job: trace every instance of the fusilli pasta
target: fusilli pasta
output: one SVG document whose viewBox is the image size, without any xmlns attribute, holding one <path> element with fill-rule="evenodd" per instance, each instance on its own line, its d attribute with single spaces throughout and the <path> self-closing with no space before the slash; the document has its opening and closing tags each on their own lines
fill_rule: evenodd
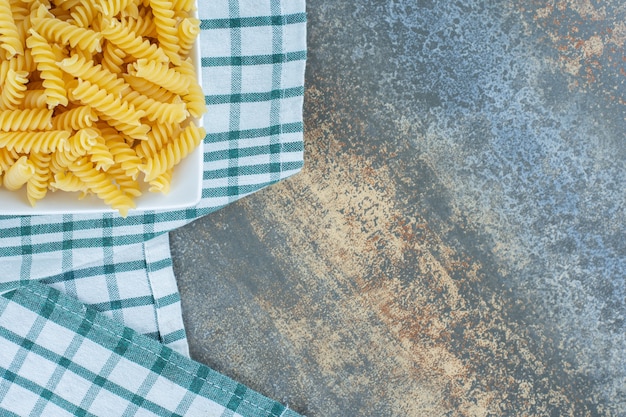
<svg viewBox="0 0 626 417">
<path fill-rule="evenodd" d="M 6 51 L 8 60 L 9 59 L 16 55 L 24 55 L 24 48 L 19 37 L 17 27 L 14 20 L 9 0 L 0 0 L 0 47 Z"/>
<path fill-rule="evenodd" d="M 47 153 L 36 152 L 32 152 L 28 158 L 34 168 L 34 173 L 28 180 L 26 184 L 27 192 L 27 197 L 32 207 L 35 206 L 36 202 L 42 199 L 46 196 L 48 189 L 48 185 L 52 177 L 52 173 L 50 169 L 51 155 Z"/>
<path fill-rule="evenodd" d="M 12 110 L 8 110 L 0 111 L 0 130 L 5 131 L 17 131 L 50 129 L 52 126 L 52 110 L 44 109 L 16 109 Z"/>
<path fill-rule="evenodd" d="M 143 165 L 139 168 L 145 175 L 146 181 L 151 181 L 177 164 L 185 157 L 196 147 L 200 144 L 206 133 L 203 128 L 200 128 L 193 124 L 189 124 L 182 132 L 179 136 L 169 143 Z"/>
<path fill-rule="evenodd" d="M 17 159 L 13 165 L 7 170 L 3 178 L 3 184 L 5 188 L 12 191 L 20 189 L 23 185 L 27 183 L 30 178 L 32 178 L 35 173 L 35 168 L 25 155 Z"/>
<path fill-rule="evenodd" d="M 147 80 L 159 85 L 168 90 L 176 94 L 183 95 L 188 94 L 189 90 L 189 85 L 191 80 L 167 65 L 167 64 L 154 61 L 150 61 L 143 59 L 139 59 L 136 63 L 131 64 L 132 70 L 129 71 L 130 74 Z"/>
<path fill-rule="evenodd" d="M 203 93 L 198 84 L 194 67 L 188 56 L 199 31 L 199 20 L 190 15 L 195 0 L 0 0 L 0 177 L 6 189 L 13 190 L 23 188 L 28 202 L 33 206 L 51 190 L 79 192 L 81 197 L 93 194 L 124 216 L 134 207 L 134 199 L 146 192 L 169 193 L 175 166 L 201 144 L 206 132 L 191 119 L 200 117 L 206 110 Z"/>
<path fill-rule="evenodd" d="M 70 135 L 69 131 L 48 130 L 50 131 L 28 131 L 6 132 L 0 132 L 0 147 L 4 147 L 10 150 L 14 150 L 20 153 L 41 152 L 49 153 L 54 151 L 58 148 L 65 146 Z"/>
</svg>

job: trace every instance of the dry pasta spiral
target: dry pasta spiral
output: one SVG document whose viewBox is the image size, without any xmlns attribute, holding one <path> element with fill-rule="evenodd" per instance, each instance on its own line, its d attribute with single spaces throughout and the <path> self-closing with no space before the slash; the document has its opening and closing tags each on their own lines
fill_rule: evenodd
<svg viewBox="0 0 626 417">
<path fill-rule="evenodd" d="M 35 131 L 13 132 L 0 132 L 0 146 L 5 147 L 10 150 L 14 150 L 20 153 L 41 152 L 49 153 L 54 151 L 58 148 L 65 146 L 70 135 L 69 131 L 48 130 L 50 131 Z"/>
<path fill-rule="evenodd" d="M 169 169 L 165 173 L 161 174 L 154 179 L 149 182 L 149 192 L 160 192 L 164 194 L 169 193 L 172 178 L 173 170 Z"/>
<path fill-rule="evenodd" d="M 7 58 L 10 58 L 16 55 L 24 55 L 24 48 L 20 40 L 17 28 L 14 20 L 9 0 L 0 0 L 0 48 L 4 49 L 7 53 Z"/>
<path fill-rule="evenodd" d="M 178 163 L 200 144 L 205 134 L 204 128 L 200 128 L 193 124 L 189 124 L 176 139 L 169 143 L 152 158 L 148 160 L 146 164 L 141 166 L 140 170 L 144 172 L 146 181 L 151 181 L 171 168 Z"/>
<path fill-rule="evenodd" d="M 204 93 L 201 87 L 196 83 L 190 83 L 188 94 L 184 95 L 183 97 L 187 103 L 187 107 L 191 115 L 198 118 L 202 116 L 207 110 Z M 183 61 L 178 69 L 181 74 L 185 75 L 191 79 L 196 79 L 196 72 L 190 60 L 188 59 Z"/>
<path fill-rule="evenodd" d="M 84 157 L 70 165 L 70 171 L 84 183 L 88 189 L 92 191 L 108 205 L 113 208 L 118 210 L 124 218 L 128 213 L 128 210 L 135 207 L 133 200 L 127 195 L 120 191 L 116 185 L 109 179 L 105 173 L 96 169 L 88 157 Z"/>
<path fill-rule="evenodd" d="M 190 79 L 186 77 L 172 68 L 170 68 L 167 64 L 150 61 L 144 59 L 140 59 L 132 64 L 132 69 L 129 73 L 153 82 L 174 93 L 183 95 L 189 92 Z"/>
<path fill-rule="evenodd" d="M 65 10 L 70 10 L 70 9 L 75 7 L 80 4 L 82 0 L 55 0 L 55 5 L 59 8 Z"/>
<path fill-rule="evenodd" d="M 97 142 L 98 131 L 88 128 L 86 129 L 81 129 L 69 138 L 66 146 L 64 152 L 54 152 L 52 160 L 53 170 L 56 172 L 64 172 L 70 165 L 81 157 L 85 156 Z"/>
<path fill-rule="evenodd" d="M 186 108 L 186 104 L 182 102 L 178 103 L 163 103 L 150 98 L 136 91 L 133 91 L 123 96 L 123 99 L 130 104 L 134 105 L 137 109 L 145 111 L 145 117 L 152 122 L 157 121 L 160 123 L 178 124 L 183 122 L 189 115 Z"/>
<path fill-rule="evenodd" d="M 180 23 L 178 27 L 178 36 L 180 40 L 180 54 L 183 56 L 187 56 L 189 53 L 197 36 L 199 35 L 200 31 L 200 20 L 193 18 L 184 18 Z"/>
<path fill-rule="evenodd" d="M 11 68 L 16 71 L 26 71 L 30 72 L 35 69 L 35 65 L 31 51 L 29 49 L 25 51 L 24 55 L 17 55 L 10 59 L 0 62 L 0 80 L 4 80 L 6 77 L 9 69 Z"/>
<path fill-rule="evenodd" d="M 6 172 L 3 178 L 3 184 L 5 188 L 12 191 L 20 189 L 23 185 L 27 183 L 30 178 L 32 178 L 35 173 L 35 168 L 32 162 L 28 160 L 27 156 L 24 155 L 19 158 Z"/>
<path fill-rule="evenodd" d="M 13 110 L 8 110 L 0 111 L 0 130 L 5 131 L 42 130 L 51 128 L 52 110 L 44 109 L 15 109 Z"/>
<path fill-rule="evenodd" d="M 141 125 L 140 118 L 144 115 L 143 111 L 134 110 L 134 107 L 123 101 L 114 95 L 96 85 L 92 84 L 88 81 L 79 80 L 75 85 L 70 86 L 70 95 L 74 100 L 78 100 L 84 105 L 89 105 L 98 112 L 118 121 L 124 123 L 137 126 Z"/>
<path fill-rule="evenodd" d="M 1 109 L 15 109 L 20 105 L 24 98 L 26 89 L 27 89 L 26 84 L 28 81 L 28 72 L 24 71 L 15 71 L 12 69 L 8 69 L 7 76 L 0 98 Z"/>
<path fill-rule="evenodd" d="M 87 191 L 87 185 L 79 178 L 71 172 L 67 171 L 59 171 L 54 174 L 54 179 L 51 183 L 51 187 L 56 190 L 59 190 L 69 192 L 81 192 L 86 195 Z"/>
<path fill-rule="evenodd" d="M 107 116 L 101 114 L 100 119 L 110 126 L 116 129 L 125 135 L 129 138 L 134 139 L 143 140 L 147 139 L 147 135 L 151 128 L 149 125 L 143 123 L 138 125 L 134 124 L 129 124 Z"/>
<path fill-rule="evenodd" d="M 96 142 L 89 151 L 90 159 L 95 165 L 96 169 L 106 171 L 115 163 L 111 150 L 107 147 L 103 137 L 99 134 L 96 138 Z"/>
<path fill-rule="evenodd" d="M 173 10 L 177 11 L 181 11 L 190 12 L 194 7 L 194 0 L 173 0 L 172 2 L 172 6 Z"/>
<path fill-rule="evenodd" d="M 19 157 L 18 152 L 4 148 L 0 148 L 0 175 L 4 173 L 10 166 L 14 164 Z"/>
<path fill-rule="evenodd" d="M 35 206 L 36 202 L 42 199 L 46 196 L 48 189 L 48 185 L 52 177 L 52 173 L 50 169 L 51 155 L 46 153 L 31 153 L 28 159 L 32 164 L 35 171 L 33 175 L 27 182 L 27 198 L 32 206 Z"/>
<path fill-rule="evenodd" d="M 38 33 L 31 29 L 30 34 L 26 41 L 27 45 L 30 49 L 35 63 L 42 79 L 46 97 L 46 102 L 50 108 L 59 105 L 67 105 L 68 101 L 62 73 L 60 69 L 55 65 L 56 57 L 54 51 L 47 41 Z"/>
<path fill-rule="evenodd" d="M 85 128 L 91 127 L 96 120 L 98 119 L 96 114 L 90 106 L 79 106 L 59 114 L 52 119 L 52 128 L 58 130 L 79 130 Z"/>
<path fill-rule="evenodd" d="M 123 74 L 124 80 L 135 90 L 158 101 L 165 102 L 175 102 L 181 97 L 152 82 L 142 78 L 128 74 Z"/>
<path fill-rule="evenodd" d="M 96 85 L 102 89 L 106 89 L 110 93 L 117 95 L 127 88 L 123 79 L 116 77 L 118 76 L 104 68 L 99 64 L 94 66 L 94 62 L 78 55 L 73 55 L 68 58 L 66 58 L 56 64 L 63 70 L 75 77 L 89 82 Z"/>
<path fill-rule="evenodd" d="M 156 123 L 148 134 L 147 136 L 147 140 L 141 141 L 136 148 L 137 155 L 145 159 L 151 158 L 155 155 L 169 142 L 171 137 L 179 136 L 180 132 L 180 126 L 173 127 L 172 125 L 166 124 Z"/>
<path fill-rule="evenodd" d="M 119 165 L 115 165 L 107 170 L 107 175 L 116 183 L 120 190 L 120 191 L 129 196 L 136 197 L 142 195 L 141 188 L 139 182 L 131 177 L 129 177 L 124 169 Z"/>
<path fill-rule="evenodd" d="M 136 152 L 116 130 L 112 128 L 106 127 L 101 129 L 101 133 L 106 145 L 110 151 L 116 164 L 124 171 L 126 176 L 136 179 L 139 172 L 138 168 L 141 163 L 141 159 L 138 157 Z"/>
<path fill-rule="evenodd" d="M 109 72 L 117 74 L 121 74 L 123 71 L 122 65 L 124 64 L 124 58 L 126 57 L 126 53 L 119 48 L 114 44 L 108 41 L 104 41 L 103 52 L 101 63 L 102 67 L 108 70 Z"/>
<path fill-rule="evenodd" d="M 128 54 L 136 58 L 140 58 L 162 62 L 166 62 L 168 59 L 164 51 L 160 48 L 139 36 L 135 34 L 127 28 L 121 25 L 118 20 L 112 19 L 109 23 L 109 25 L 102 28 L 102 33 L 105 39 L 116 45 Z"/>
<path fill-rule="evenodd" d="M 171 3 L 165 0 L 149 0 L 153 15 L 156 28 L 157 36 L 159 43 L 169 59 L 174 65 L 178 65 L 181 59 L 178 54 L 180 49 L 176 19 L 174 18 L 175 14 L 174 10 L 170 7 Z"/>
<path fill-rule="evenodd" d="M 47 97 L 44 89 L 34 89 L 32 90 L 27 90 L 25 93 L 22 104 L 25 109 L 39 109 L 48 108 L 46 103 Z"/>
<path fill-rule="evenodd" d="M 130 6 L 135 5 L 133 0 L 98 0 L 95 5 L 102 13 L 106 17 L 113 17 L 119 14 L 121 11 L 126 9 Z"/>
<path fill-rule="evenodd" d="M 70 13 L 71 18 L 75 21 L 77 26 L 84 28 L 88 28 L 92 23 L 96 17 L 98 12 L 94 6 L 91 2 L 82 2 L 74 7 Z"/>
<path fill-rule="evenodd" d="M 35 18 L 31 18 L 35 30 L 46 38 L 55 42 L 67 45 L 69 44 L 72 48 L 78 46 L 82 49 L 93 53 L 101 51 L 101 43 L 102 35 L 90 29 L 82 28 L 58 19 L 47 17 L 39 17 L 44 12 L 40 12 Z M 43 5 L 39 8 L 43 7 L 46 14 L 45 7 Z"/>
<path fill-rule="evenodd" d="M 150 37 L 155 38 L 157 34 L 156 33 L 156 28 L 154 23 L 152 13 L 145 13 L 144 15 L 140 15 L 136 18 L 128 17 L 124 18 L 121 22 L 127 29 L 134 33 L 138 36 L 145 37 Z"/>
</svg>

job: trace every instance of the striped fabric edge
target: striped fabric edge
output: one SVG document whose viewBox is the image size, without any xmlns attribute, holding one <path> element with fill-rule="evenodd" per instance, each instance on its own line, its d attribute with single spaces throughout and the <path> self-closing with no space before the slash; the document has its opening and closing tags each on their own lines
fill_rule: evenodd
<svg viewBox="0 0 626 417">
<path fill-rule="evenodd" d="M 287 407 L 219 373 L 204 365 L 194 361 L 155 341 L 132 330 L 52 288 L 37 282 L 29 282 L 12 291 L 0 295 L 6 300 L 30 311 L 37 316 L 36 325 L 40 328 L 48 321 L 69 330 L 70 334 L 77 335 L 99 346 L 110 355 L 121 355 L 125 360 L 150 372 L 154 372 L 158 364 L 157 377 L 166 379 L 187 392 L 189 396 L 197 396 L 208 400 L 224 411 L 221 415 L 248 417 L 297 417 L 301 415 Z M 54 391 L 38 389 L 27 377 L 11 372 L 0 372 L 0 382 L 19 383 L 21 387 L 44 395 L 44 400 L 57 399 L 62 403 L 63 399 Z M 33 347 L 38 347 L 36 338 L 31 341 L 26 340 L 21 343 L 21 347 L 34 351 Z M 95 376 L 98 388 L 109 386 L 104 378 Z M 63 368 L 71 365 L 71 358 L 61 358 Z M 3 362 L 12 363 L 12 358 L 3 358 Z M 23 329 L 25 333 L 32 330 Z"/>
<path fill-rule="evenodd" d="M 161 343 L 188 357 L 189 349 L 182 316 L 181 301 L 171 260 L 168 233 L 147 241 L 143 244 L 147 276 L 152 292 L 159 337 Z"/>
</svg>

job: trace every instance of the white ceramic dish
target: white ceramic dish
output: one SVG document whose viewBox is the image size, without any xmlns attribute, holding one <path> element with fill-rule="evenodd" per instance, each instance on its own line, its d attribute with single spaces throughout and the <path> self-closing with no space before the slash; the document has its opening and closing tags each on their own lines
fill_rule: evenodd
<svg viewBox="0 0 626 417">
<path fill-rule="evenodd" d="M 141 196 L 134 198 L 136 208 L 129 211 L 129 215 L 142 211 L 155 210 L 167 210 L 187 208 L 195 205 L 201 200 L 203 172 L 203 147 L 201 143 L 196 149 L 175 167 L 169 194 L 148 192 L 146 183 Z M 0 215 L 37 215 L 118 212 L 106 205 L 102 200 L 95 196 L 89 196 L 79 200 L 79 193 L 73 193 L 57 191 L 47 193 L 46 197 L 36 203 L 35 207 L 30 206 L 26 194 L 26 186 L 17 191 L 9 191 L 0 186 Z M 199 84 L 202 85 L 202 75 L 199 41 L 199 37 L 191 52 Z M 195 121 L 199 126 L 203 125 L 202 118 Z"/>
</svg>

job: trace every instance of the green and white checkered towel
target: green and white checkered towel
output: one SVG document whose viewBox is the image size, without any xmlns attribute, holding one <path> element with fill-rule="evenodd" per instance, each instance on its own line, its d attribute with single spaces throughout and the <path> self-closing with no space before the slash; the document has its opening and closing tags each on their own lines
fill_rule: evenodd
<svg viewBox="0 0 626 417">
<path fill-rule="evenodd" d="M 180 299 L 172 267 L 167 233 L 238 199 L 298 172 L 303 164 L 303 134 L 302 111 L 306 49 L 305 0 L 200 0 L 202 75 L 208 110 L 205 120 L 203 195 L 198 206 L 184 210 L 143 212 L 123 218 L 114 213 L 41 216 L 0 216 L 0 293 L 4 294 L 0 327 L 0 410 L 13 410 L 14 415 L 87 415 L 284 416 L 297 414 L 188 359 L 188 348 L 180 310 Z M 146 376 L 120 386 L 118 372 Z M 67 389 L 65 377 L 82 387 L 91 385 L 86 391 Z"/>
</svg>

